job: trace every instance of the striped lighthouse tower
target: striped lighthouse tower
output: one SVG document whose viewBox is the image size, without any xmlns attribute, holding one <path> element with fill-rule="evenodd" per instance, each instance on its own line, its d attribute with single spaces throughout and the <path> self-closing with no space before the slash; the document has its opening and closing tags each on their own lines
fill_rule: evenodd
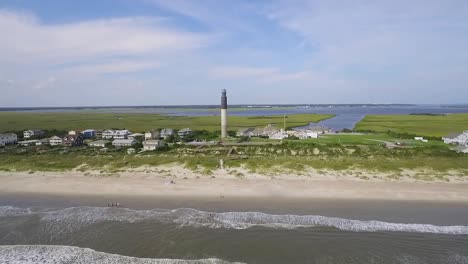
<svg viewBox="0 0 468 264">
<path fill-rule="evenodd" d="M 224 89 L 222 90 L 221 103 L 221 138 L 226 138 L 227 136 L 227 99 L 226 90 Z"/>
</svg>

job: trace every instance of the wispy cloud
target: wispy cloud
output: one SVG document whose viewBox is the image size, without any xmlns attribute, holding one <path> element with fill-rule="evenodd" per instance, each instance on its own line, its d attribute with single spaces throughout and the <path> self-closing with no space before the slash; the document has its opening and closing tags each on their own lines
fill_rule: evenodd
<svg viewBox="0 0 468 264">
<path fill-rule="evenodd" d="M 209 76 L 214 79 L 242 79 L 247 78 L 259 80 L 263 82 L 288 81 L 305 79 L 310 76 L 310 73 L 306 71 L 294 72 L 289 73 L 283 72 L 278 68 L 258 67 L 217 67 L 219 68 L 214 68 L 209 72 Z"/>
</svg>

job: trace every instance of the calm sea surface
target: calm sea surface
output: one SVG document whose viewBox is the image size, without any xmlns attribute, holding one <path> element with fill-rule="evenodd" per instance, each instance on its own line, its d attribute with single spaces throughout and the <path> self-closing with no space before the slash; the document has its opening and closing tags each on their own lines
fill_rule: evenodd
<svg viewBox="0 0 468 264">
<path fill-rule="evenodd" d="M 71 202 L 58 197 L 27 200 L 3 196 L 0 205 L 0 263 L 236 263 L 458 263 L 468 263 L 468 204 L 462 204 L 344 201 L 220 201 L 211 203 L 203 201 L 155 201 L 143 198 L 139 201 L 121 200 L 127 208 L 111 208 L 99 206 L 105 199 L 91 202 L 82 197 Z"/>
<path fill-rule="evenodd" d="M 228 115 L 245 116 L 282 115 L 308 113 L 329 114 L 335 114 L 335 117 L 312 125 L 324 125 L 336 131 L 346 128 L 351 129 L 366 115 L 373 114 L 400 114 L 423 113 L 439 114 L 462 113 L 468 113 L 468 106 L 444 105 L 302 105 L 298 106 L 282 106 L 260 107 L 232 106 L 228 111 Z M 42 112 L 65 112 L 88 111 L 93 111 L 105 113 L 149 113 L 182 116 L 198 116 L 219 115 L 219 111 L 216 106 L 179 106 L 165 107 L 161 106 L 147 107 L 142 106 L 140 107 L 104 107 L 82 108 L 0 108 L 0 111 Z"/>
</svg>

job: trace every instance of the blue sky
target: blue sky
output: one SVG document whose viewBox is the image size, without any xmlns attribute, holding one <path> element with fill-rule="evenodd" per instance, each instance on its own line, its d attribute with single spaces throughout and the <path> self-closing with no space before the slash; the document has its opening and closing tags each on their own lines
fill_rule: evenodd
<svg viewBox="0 0 468 264">
<path fill-rule="evenodd" d="M 154 105 L 193 104 L 218 104 L 220 89 L 227 89 L 230 102 L 235 104 L 308 103 L 467 103 L 468 96 L 468 1 L 461 0 L 365 1 L 334 1 L 292 0 L 284 1 L 146 0 L 52 1 L 0 0 L 0 107 L 30 106 Z"/>
</svg>

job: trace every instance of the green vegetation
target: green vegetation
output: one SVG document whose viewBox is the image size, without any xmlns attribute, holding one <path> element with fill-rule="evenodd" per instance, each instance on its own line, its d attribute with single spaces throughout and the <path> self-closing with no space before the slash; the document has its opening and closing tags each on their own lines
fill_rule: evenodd
<svg viewBox="0 0 468 264">
<path fill-rule="evenodd" d="M 390 131 L 403 134 L 431 137 L 441 137 L 451 133 L 460 132 L 468 129 L 468 114 L 450 114 L 448 115 L 387 115 L 369 115 L 356 125 L 355 130 L 360 131 L 385 132 Z"/>
<path fill-rule="evenodd" d="M 417 177 L 423 179 L 431 179 L 435 177 L 444 177 L 450 172 L 454 172 L 459 175 L 468 175 L 468 155 L 460 154 L 450 150 L 448 146 L 436 141 L 425 143 L 413 140 L 404 140 L 406 146 L 391 148 L 387 148 L 383 142 L 394 142 L 402 140 L 393 138 L 385 134 L 364 134 L 362 135 L 329 135 L 320 139 L 298 140 L 287 140 L 280 144 L 223 146 L 215 145 L 199 147 L 180 145 L 175 145 L 171 148 L 159 151 L 127 155 L 125 149 L 110 148 L 106 151 L 85 147 L 68 148 L 64 147 L 37 146 L 31 147 L 14 147 L 3 149 L 0 155 L 0 171 L 64 171 L 78 168 L 80 171 L 93 170 L 101 171 L 104 175 L 115 173 L 130 168 L 171 164 L 179 164 L 188 169 L 196 171 L 203 175 L 210 175 L 219 165 L 219 159 L 223 159 L 225 168 L 236 170 L 242 167 L 254 172 L 272 175 L 276 173 L 293 172 L 300 174 L 311 168 L 321 171 L 360 171 L 389 173 L 398 179 L 406 170 L 418 171 Z M 233 172 L 237 176 L 241 178 L 242 174 Z"/>
<path fill-rule="evenodd" d="M 48 130 L 80 130 L 90 128 L 98 129 L 121 128 L 125 128 L 135 132 L 141 132 L 156 128 L 167 128 L 180 129 L 188 127 L 195 130 L 203 130 L 214 131 L 219 130 L 220 122 L 219 116 L 169 116 L 154 114 L 124 114 L 102 113 L 83 111 L 84 112 L 62 113 L 33 113 L 11 112 L 0 112 L 0 132 L 9 131 L 19 131 L 32 128 L 36 128 Z M 281 126 L 283 125 L 283 115 L 275 115 L 271 116 L 229 116 L 229 125 L 230 129 L 236 129 L 244 127 L 252 127 L 265 126 L 271 123 L 275 123 Z M 296 114 L 287 116 L 287 127 L 305 126 L 309 123 L 317 122 L 334 116 L 333 115 L 321 114 Z"/>
</svg>

